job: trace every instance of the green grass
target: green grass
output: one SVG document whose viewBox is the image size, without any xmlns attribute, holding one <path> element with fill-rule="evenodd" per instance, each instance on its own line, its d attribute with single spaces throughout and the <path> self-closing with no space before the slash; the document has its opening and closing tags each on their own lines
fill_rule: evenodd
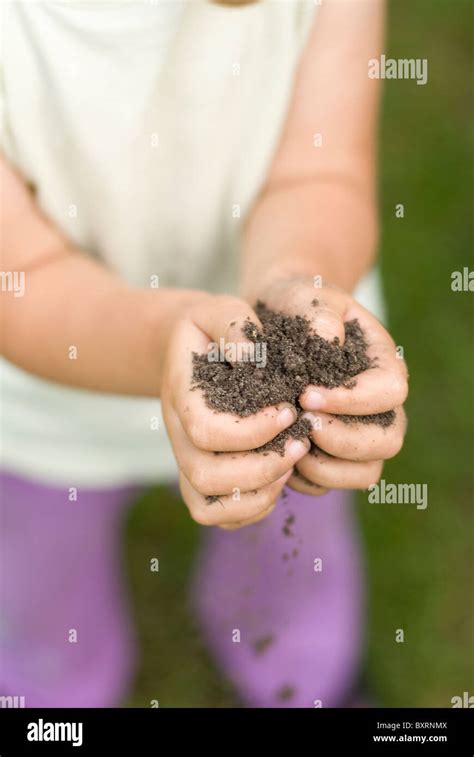
<svg viewBox="0 0 474 757">
<path fill-rule="evenodd" d="M 472 212 L 471 147 L 469 130 L 469 54 L 471 41 L 472 5 L 458 0 L 448 4 L 434 0 L 393 3 L 388 53 L 393 57 L 428 57 L 429 81 L 425 88 L 409 82 L 387 82 L 382 125 L 382 186 L 383 236 L 381 260 L 390 314 L 390 327 L 397 343 L 403 346 L 410 370 L 409 431 L 403 452 L 385 466 L 384 478 L 396 482 L 428 483 L 429 505 L 425 512 L 408 507 L 360 505 L 360 512 L 367 548 L 372 603 L 367 675 L 380 701 L 389 706 L 449 706 L 452 696 L 473 689 L 473 621 L 472 581 L 473 572 L 472 453 L 473 360 L 470 339 L 473 324 L 472 294 L 451 292 L 451 272 L 471 266 L 472 230 L 468 222 Z M 399 202 L 405 205 L 405 219 L 396 219 L 393 207 Z M 397 645 L 394 634 L 396 628 L 404 628 L 406 642 Z"/>
<path fill-rule="evenodd" d="M 161 706 L 186 707 L 214 707 L 236 706 L 238 701 L 209 660 L 201 643 L 187 604 L 188 581 L 199 540 L 200 529 L 189 517 L 185 506 L 178 497 L 166 489 L 158 489 L 146 495 L 132 511 L 128 531 L 129 570 L 132 594 L 136 607 L 136 620 L 142 652 L 142 660 L 130 702 L 133 706 L 150 706 L 150 700 L 158 699 Z M 158 573 L 150 571 L 150 559 L 159 557 L 160 568 Z"/>
<path fill-rule="evenodd" d="M 473 433 L 472 353 L 469 338 L 472 333 L 472 294 L 451 292 L 451 272 L 471 266 L 472 230 L 467 221 L 472 211 L 471 138 L 467 126 L 470 114 L 470 58 L 472 5 L 462 0 L 397 0 L 391 7 L 387 55 L 394 57 L 426 57 L 429 61 L 429 83 L 423 87 L 412 81 L 386 81 L 382 123 L 381 174 L 381 204 L 383 227 L 381 262 L 390 316 L 390 328 L 398 344 L 403 346 L 411 375 L 411 392 L 407 408 L 410 420 L 406 446 L 400 455 L 385 466 L 384 477 L 387 481 L 428 483 L 429 503 L 427 510 L 417 510 L 412 506 L 369 505 L 361 494 L 358 508 L 365 543 L 371 601 L 365 677 L 376 701 L 386 706 L 450 706 L 451 697 L 473 689 L 473 526 L 470 441 Z M 191 522 L 178 500 L 162 488 L 145 496 L 132 511 L 127 531 L 128 563 L 142 658 L 130 704 L 147 707 L 154 698 L 163 706 L 238 707 L 237 698 L 212 665 L 201 645 L 186 603 L 186 587 L 200 530 Z M 149 572 L 150 558 L 160 557 L 160 573 Z M 395 204 L 404 203 L 405 218 L 395 218 Z M 395 643 L 395 630 L 404 629 L 405 643 Z"/>
</svg>

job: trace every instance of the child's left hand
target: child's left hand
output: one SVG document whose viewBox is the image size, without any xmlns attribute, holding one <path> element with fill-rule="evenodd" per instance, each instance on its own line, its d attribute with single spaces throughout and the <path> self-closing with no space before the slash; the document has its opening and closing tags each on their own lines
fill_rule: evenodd
<svg viewBox="0 0 474 757">
<path fill-rule="evenodd" d="M 315 287 L 312 279 L 282 280 L 260 293 L 260 298 L 272 309 L 307 317 L 319 335 L 329 340 L 337 337 L 344 342 L 344 322 L 357 318 L 369 343 L 368 356 L 377 358 L 377 366 L 357 375 L 354 388 L 339 387 L 330 389 L 318 386 L 308 386 L 298 400 L 314 425 L 310 436 L 319 449 L 316 456 L 308 452 L 296 465 L 296 471 L 288 481 L 288 485 L 301 492 L 315 495 L 324 494 L 329 488 L 350 489 L 365 489 L 380 479 L 384 460 L 395 456 L 402 447 L 406 426 L 406 417 L 403 407 L 408 391 L 406 364 L 397 353 L 394 341 L 379 321 L 348 294 L 330 286 Z M 334 415 L 364 416 L 383 413 L 394 409 L 396 416 L 394 422 L 386 428 L 374 423 L 343 422 Z"/>
</svg>

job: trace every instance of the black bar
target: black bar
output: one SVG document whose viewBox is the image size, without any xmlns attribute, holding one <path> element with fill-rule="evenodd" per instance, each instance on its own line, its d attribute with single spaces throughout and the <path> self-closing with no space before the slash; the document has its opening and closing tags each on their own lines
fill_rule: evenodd
<svg viewBox="0 0 474 757">
<path fill-rule="evenodd" d="M 453 757 L 470 757 L 474 754 L 473 719 L 471 709 L 231 709 L 26 709 L 2 708 L 0 712 L 0 757 L 15 757 L 21 755 L 158 754 L 166 748 L 183 749 L 189 742 L 193 749 L 203 749 L 223 755 L 240 748 L 247 753 L 260 743 L 264 744 L 266 755 L 273 745 L 280 750 L 285 742 L 296 756 L 305 750 L 322 757 L 328 754 L 386 754 L 449 755 Z M 50 735 L 58 739 L 51 742 Z"/>
</svg>

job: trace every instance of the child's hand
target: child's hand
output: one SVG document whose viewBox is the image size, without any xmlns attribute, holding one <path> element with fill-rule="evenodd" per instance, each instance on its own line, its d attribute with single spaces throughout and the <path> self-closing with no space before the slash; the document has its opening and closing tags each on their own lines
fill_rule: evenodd
<svg viewBox="0 0 474 757">
<path fill-rule="evenodd" d="M 384 460 L 396 456 L 402 445 L 406 427 L 405 413 L 402 406 L 407 396 L 407 370 L 403 359 L 398 356 L 395 343 L 379 321 L 349 295 L 335 288 L 325 286 L 315 288 L 312 280 L 298 280 L 280 282 L 261 294 L 261 298 L 270 308 L 294 315 L 303 315 L 310 319 L 318 335 L 330 340 L 337 336 L 342 343 L 344 339 L 344 322 L 357 318 L 369 343 L 368 356 L 377 358 L 377 365 L 356 377 L 354 388 L 328 388 L 308 386 L 299 399 L 300 404 L 309 413 L 308 417 L 314 422 L 311 438 L 319 449 L 316 455 L 308 454 L 297 463 L 295 473 L 288 482 L 291 487 L 305 493 L 322 494 L 329 488 L 364 489 L 380 479 Z M 343 422 L 332 415 L 366 416 L 390 411 L 395 410 L 395 421 L 387 428 L 373 423 Z"/>
<path fill-rule="evenodd" d="M 310 446 L 309 440 L 302 441 L 288 440 L 284 457 L 277 454 L 264 455 L 247 451 L 267 443 L 296 420 L 296 410 L 289 404 L 283 403 L 277 407 L 267 408 L 251 416 L 243 418 L 227 413 L 217 413 L 207 407 L 201 391 L 190 391 L 192 370 L 192 352 L 207 353 L 210 342 L 245 343 L 242 327 L 247 317 L 259 325 L 259 320 L 250 306 L 240 299 L 224 296 L 209 296 L 190 309 L 179 321 L 171 334 L 166 352 L 161 395 L 165 422 L 180 470 L 180 489 L 193 519 L 202 524 L 234 528 L 259 521 L 271 512 L 286 481 L 292 474 L 294 464 L 305 456 Z"/>
</svg>

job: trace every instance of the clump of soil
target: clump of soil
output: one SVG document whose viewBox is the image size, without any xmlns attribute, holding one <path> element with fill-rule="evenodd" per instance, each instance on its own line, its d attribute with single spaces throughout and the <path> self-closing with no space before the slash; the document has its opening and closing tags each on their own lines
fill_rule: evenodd
<svg viewBox="0 0 474 757">
<path fill-rule="evenodd" d="M 207 354 L 193 353 L 192 389 L 202 389 L 207 405 L 217 412 L 227 412 L 242 417 L 249 416 L 266 407 L 286 403 L 292 403 L 298 411 L 298 418 L 292 426 L 282 432 L 269 442 L 254 451 L 266 453 L 276 451 L 283 456 L 285 443 L 288 438 L 302 439 L 308 436 L 311 428 L 310 421 L 302 417 L 303 411 L 298 402 L 298 397 L 309 384 L 331 388 L 341 386 L 353 389 L 358 374 L 375 366 L 376 362 L 367 355 L 368 343 L 357 319 L 345 323 L 345 340 L 342 345 L 337 338 L 330 342 L 314 333 L 307 318 L 300 316 L 292 316 L 270 310 L 263 302 L 257 302 L 256 312 L 262 324 L 261 331 L 249 320 L 244 324 L 243 332 L 247 339 L 256 345 L 256 355 L 265 353 L 257 352 L 259 343 L 262 350 L 266 348 L 266 364 L 241 361 L 233 365 L 227 362 L 210 362 Z M 396 413 L 391 412 L 375 415 L 354 417 L 343 415 L 337 417 L 345 422 L 376 423 L 384 427 L 392 424 Z"/>
<path fill-rule="evenodd" d="M 359 373 L 372 367 L 372 362 L 366 353 L 367 343 L 357 319 L 346 323 L 344 344 L 340 345 L 338 338 L 330 342 L 311 332 L 309 320 L 301 316 L 291 316 L 268 309 L 263 303 L 259 302 L 256 307 L 256 312 L 262 323 L 262 332 L 250 320 L 244 324 L 243 333 L 250 342 L 266 344 L 266 367 L 260 367 L 254 362 L 239 362 L 233 366 L 226 362 L 209 362 L 207 354 L 193 354 L 193 384 L 203 390 L 207 404 L 216 411 L 233 413 L 242 417 L 248 416 L 267 406 L 288 402 L 297 406 L 297 399 L 307 385 L 312 384 L 330 387 L 354 385 L 352 379 Z"/>
<path fill-rule="evenodd" d="M 294 524 L 295 520 L 295 515 L 293 514 L 289 514 L 285 519 L 284 524 L 282 528 L 282 533 L 286 536 L 290 537 L 294 535 L 290 527 Z"/>
</svg>

